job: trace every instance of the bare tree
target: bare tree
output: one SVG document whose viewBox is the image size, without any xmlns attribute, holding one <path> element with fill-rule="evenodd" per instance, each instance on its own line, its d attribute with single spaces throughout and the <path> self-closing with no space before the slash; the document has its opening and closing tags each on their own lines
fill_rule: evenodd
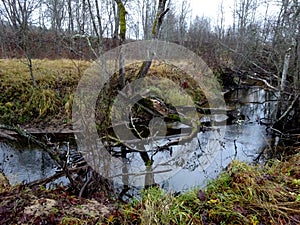
<svg viewBox="0 0 300 225">
<path fill-rule="evenodd" d="M 180 44 L 183 44 L 183 42 L 187 33 L 187 20 L 188 16 L 190 13 L 191 12 L 189 0 L 183 0 L 180 6 L 179 16 L 178 25 L 178 39 Z"/>
<path fill-rule="evenodd" d="M 299 25 L 300 21 L 299 17 L 300 13 L 300 5 L 299 1 L 292 1 L 282 0 L 280 13 L 277 19 L 273 41 L 273 48 L 275 48 L 278 55 L 279 55 L 278 59 L 279 68 L 282 68 L 282 72 L 278 78 L 278 82 L 280 86 L 280 97 L 277 109 L 275 128 L 280 130 L 285 129 L 288 121 L 293 121 L 289 127 L 299 127 L 300 100 L 299 97 L 300 90 L 299 77 L 299 72 L 300 64 L 299 60 L 300 56 L 299 43 L 300 27 Z M 288 49 L 287 53 L 285 49 Z"/>
<path fill-rule="evenodd" d="M 160 38 L 161 38 L 167 41 L 175 42 L 179 42 L 179 36 L 180 38 L 179 31 L 179 26 L 178 17 L 175 13 L 175 6 L 172 4 L 167 7 L 170 7 L 170 11 L 168 13 L 165 18 L 165 23 L 162 25 Z"/>
<path fill-rule="evenodd" d="M 103 34 L 104 32 L 101 19 L 100 9 L 98 0 L 95 0 L 93 3 L 92 0 L 87 0 L 88 7 L 90 15 L 90 21 L 92 24 L 92 31 L 91 33 L 97 38 L 97 42 L 98 52 L 100 52 L 100 54 L 103 50 Z"/>
<path fill-rule="evenodd" d="M 207 43 L 211 40 L 212 31 L 211 22 L 209 18 L 205 17 L 200 17 L 196 16 L 196 18 L 191 22 L 188 33 L 188 41 L 189 43 L 187 47 L 188 47 L 197 51 L 202 49 L 201 48 Z"/>
<path fill-rule="evenodd" d="M 220 40 L 222 40 L 224 37 L 225 28 L 224 25 L 225 20 L 224 9 L 224 4 L 223 0 L 222 0 L 219 6 L 219 12 L 217 18 L 217 27 L 216 25 L 217 35 Z"/>
<path fill-rule="evenodd" d="M 126 36 L 126 15 L 127 13 L 124 5 L 122 1 L 123 0 L 115 0 L 116 3 L 118 8 L 118 15 L 117 19 L 119 20 L 119 28 L 120 26 L 119 33 L 119 37 L 122 45 L 124 43 Z M 124 54 L 122 46 L 121 47 L 120 51 L 119 66 L 119 85 L 121 89 L 125 86 L 125 63 Z"/>
<path fill-rule="evenodd" d="M 249 39 L 249 34 L 253 36 L 253 31 L 252 31 L 250 26 L 254 24 L 255 24 L 255 17 L 256 11 L 258 4 L 257 5 L 257 0 L 235 0 L 234 17 L 235 22 L 234 26 L 236 29 L 236 45 L 235 49 L 243 54 L 244 54 L 245 48 L 246 45 L 250 43 L 248 41 Z M 247 32 L 250 30 L 252 32 Z"/>
<path fill-rule="evenodd" d="M 151 28 L 153 25 L 154 19 L 155 21 L 156 7 L 157 1 L 146 0 L 146 1 L 139 0 L 137 4 L 141 6 L 141 12 L 143 32 L 143 39 L 145 39 L 146 40 L 151 38 Z"/>
<path fill-rule="evenodd" d="M 74 33 L 74 25 L 73 18 L 73 14 L 72 10 L 73 10 L 72 4 L 72 0 L 67 0 L 67 4 L 68 18 L 68 32 L 72 34 Z"/>
<path fill-rule="evenodd" d="M 6 32 L 7 28 L 6 30 L 6 25 L 3 18 L 2 19 L 2 15 L 1 13 L 0 22 L 0 37 L 1 51 L 1 55 L 3 58 L 7 58 L 7 52 L 6 54 L 7 49 L 6 44 L 8 40 L 8 38 Z"/>
<path fill-rule="evenodd" d="M 61 32 L 63 29 L 63 22 L 65 18 L 65 0 L 46 0 L 44 3 L 46 4 L 47 8 L 50 18 L 51 25 L 51 29 L 57 32 Z"/>
</svg>

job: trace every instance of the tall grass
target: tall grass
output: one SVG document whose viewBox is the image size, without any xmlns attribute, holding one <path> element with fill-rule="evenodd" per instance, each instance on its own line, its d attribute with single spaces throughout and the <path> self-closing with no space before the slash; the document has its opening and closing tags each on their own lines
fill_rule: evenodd
<svg viewBox="0 0 300 225">
<path fill-rule="evenodd" d="M 0 59 L 0 90 L 1 94 L 0 99 L 0 123 L 13 124 L 39 124 L 52 121 L 56 119 L 61 122 L 70 120 L 73 97 L 77 85 L 84 72 L 91 63 L 86 61 L 71 60 L 67 59 L 53 60 L 46 59 L 42 60 L 36 59 L 32 61 L 33 65 L 33 74 L 37 84 L 37 88 L 33 88 L 29 69 L 25 60 L 19 59 Z M 194 101 L 202 101 L 204 97 L 201 91 L 193 79 L 189 77 L 180 70 L 163 63 L 156 63 L 148 72 L 153 79 L 149 84 L 152 92 L 158 94 L 162 89 L 169 98 L 165 101 L 175 102 L 179 105 L 186 105 L 187 101 L 186 95 L 191 96 Z M 117 74 L 114 74 L 111 78 L 109 89 L 107 93 L 100 92 L 99 102 L 98 106 L 100 110 L 100 113 L 105 120 L 100 122 L 106 124 L 109 120 L 105 115 L 113 101 L 114 94 L 117 90 Z M 126 68 L 126 79 L 130 82 L 134 80 L 141 63 L 135 63 Z M 169 83 L 167 88 L 165 87 L 166 83 L 161 79 L 170 80 L 175 84 L 171 88 Z M 182 82 L 189 82 L 188 88 L 184 90 L 181 88 Z M 184 91 L 188 92 L 183 95 Z"/>
</svg>

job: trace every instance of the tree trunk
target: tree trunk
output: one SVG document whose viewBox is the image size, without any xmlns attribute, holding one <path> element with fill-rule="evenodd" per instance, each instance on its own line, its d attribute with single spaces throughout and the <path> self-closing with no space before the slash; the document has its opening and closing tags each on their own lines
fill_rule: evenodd
<svg viewBox="0 0 300 225">
<path fill-rule="evenodd" d="M 169 10 L 169 8 L 166 8 L 165 9 L 167 0 L 159 0 L 159 2 L 156 16 L 152 29 L 152 39 L 156 39 L 158 38 L 160 29 L 165 15 Z M 149 54 L 151 54 L 151 57 L 149 61 L 144 61 L 138 73 L 137 78 L 138 79 L 142 78 L 146 76 L 149 69 L 152 63 L 153 56 L 154 56 L 153 52 Z"/>
<path fill-rule="evenodd" d="M 287 79 L 288 67 L 289 69 L 290 54 L 291 48 L 289 48 L 286 52 L 284 62 L 282 74 L 281 79 L 280 89 L 277 106 L 276 111 L 276 121 L 273 126 L 273 128 L 280 130 L 284 129 L 283 128 L 283 122 L 282 115 L 286 108 L 286 105 L 284 104 L 285 94 L 284 95 L 286 81 Z"/>
<path fill-rule="evenodd" d="M 69 19 L 68 30 L 70 34 L 73 34 L 74 32 L 74 25 L 73 20 L 72 5 L 71 0 L 68 0 L 68 15 Z"/>
<path fill-rule="evenodd" d="M 27 66 L 28 64 L 29 69 L 32 82 L 34 87 L 37 88 L 37 84 L 33 73 L 32 65 L 32 61 L 31 56 L 30 58 L 27 54 L 26 57 L 28 62 Z"/>
<path fill-rule="evenodd" d="M 118 17 L 119 21 L 120 31 L 119 35 L 121 43 L 120 49 L 119 62 L 119 85 L 120 89 L 123 89 L 125 86 L 125 66 L 124 49 L 123 50 L 122 45 L 125 41 L 126 35 L 126 17 L 127 11 L 126 13 L 125 7 L 121 0 L 115 0 L 116 4 L 117 2 L 118 10 Z"/>
</svg>

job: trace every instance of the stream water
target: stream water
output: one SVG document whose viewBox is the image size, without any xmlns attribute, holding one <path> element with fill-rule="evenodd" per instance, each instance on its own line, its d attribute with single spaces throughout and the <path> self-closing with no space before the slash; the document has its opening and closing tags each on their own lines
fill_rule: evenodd
<svg viewBox="0 0 300 225">
<path fill-rule="evenodd" d="M 190 143 L 171 147 L 172 153 L 169 151 L 154 156 L 154 162 L 159 159 L 160 161 L 167 160 L 173 153 L 172 169 L 172 173 L 165 174 L 159 173 L 154 175 L 154 180 L 167 190 L 172 190 L 177 192 L 186 190 L 196 186 L 205 186 L 208 180 L 215 178 L 232 160 L 239 160 L 251 163 L 268 144 L 269 142 L 266 130 L 266 125 L 261 123 L 262 121 L 269 122 L 273 112 L 275 101 L 268 101 L 275 98 L 272 94 L 258 87 L 247 89 L 242 89 L 226 94 L 226 103 L 229 108 L 234 108 L 233 112 L 235 119 L 231 121 L 225 126 L 215 126 L 213 130 L 208 130 L 204 132 L 199 132 L 195 138 Z M 55 174 L 57 168 L 53 164 L 48 156 L 37 148 L 26 143 L 8 142 L 0 139 L 0 171 L 4 172 L 11 184 L 23 182 L 29 182 Z M 130 172 L 132 167 L 143 167 L 143 161 L 133 155 L 128 166 Z M 226 115 L 218 115 L 222 117 Z M 219 133 L 223 133 L 222 137 Z"/>
<path fill-rule="evenodd" d="M 238 90 L 230 93 L 226 100 L 227 106 L 236 108 L 234 112 L 236 119 L 225 126 L 220 126 L 219 129 L 224 131 L 224 135 L 222 139 L 217 141 L 222 142 L 214 148 L 212 145 L 213 150 L 201 152 L 201 148 L 194 152 L 194 160 L 190 162 L 171 179 L 168 181 L 168 189 L 170 189 L 178 191 L 191 188 L 195 185 L 200 186 L 205 186 L 209 180 L 214 178 L 233 160 L 238 160 L 250 163 L 254 162 L 263 149 L 269 144 L 269 138 L 266 130 L 267 126 L 262 124 L 261 121 L 266 121 L 270 122 L 275 104 L 273 94 L 259 88 L 246 89 Z M 207 146 L 211 141 L 215 142 L 214 137 L 211 132 L 199 133 L 198 136 L 198 140 L 202 146 Z"/>
</svg>

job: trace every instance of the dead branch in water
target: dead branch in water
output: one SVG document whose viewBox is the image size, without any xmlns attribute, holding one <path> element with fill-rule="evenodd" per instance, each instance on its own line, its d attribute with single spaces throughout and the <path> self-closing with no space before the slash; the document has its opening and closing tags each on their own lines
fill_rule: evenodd
<svg viewBox="0 0 300 225">
<path fill-rule="evenodd" d="M 70 190 L 74 192 L 80 196 L 87 196 L 91 195 L 96 192 L 101 191 L 107 194 L 113 194 L 113 189 L 112 185 L 107 179 L 103 177 L 87 164 L 81 167 L 73 168 L 69 168 L 66 161 L 63 156 L 60 155 L 58 147 L 49 146 L 45 142 L 41 141 L 23 129 L 19 126 L 12 126 L 0 124 L 0 130 L 5 130 L 12 131 L 16 133 L 21 137 L 25 138 L 32 143 L 38 146 L 44 151 L 48 154 L 55 164 L 62 170 L 56 174 L 52 176 L 47 178 L 34 181 L 27 184 L 30 187 L 45 185 L 56 180 L 62 176 L 66 176 L 70 182 L 71 185 Z"/>
</svg>

